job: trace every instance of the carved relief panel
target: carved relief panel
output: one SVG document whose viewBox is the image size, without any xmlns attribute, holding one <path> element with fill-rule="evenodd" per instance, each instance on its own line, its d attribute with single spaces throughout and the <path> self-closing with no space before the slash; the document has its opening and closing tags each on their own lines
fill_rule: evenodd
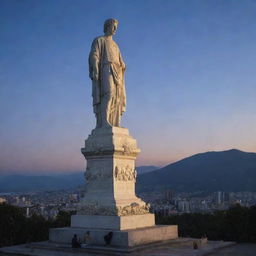
<svg viewBox="0 0 256 256">
<path fill-rule="evenodd" d="M 114 175 L 116 180 L 119 181 L 136 181 L 137 172 L 136 171 L 134 168 L 128 165 L 124 166 L 117 166 L 115 167 L 115 171 Z"/>
</svg>

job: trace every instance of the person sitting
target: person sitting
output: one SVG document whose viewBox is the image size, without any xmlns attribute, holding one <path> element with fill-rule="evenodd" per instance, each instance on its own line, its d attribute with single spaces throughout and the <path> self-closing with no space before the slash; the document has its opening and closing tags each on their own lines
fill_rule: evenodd
<svg viewBox="0 0 256 256">
<path fill-rule="evenodd" d="M 72 239 L 72 248 L 81 248 L 81 246 L 79 242 L 76 234 L 75 233 Z"/>
<path fill-rule="evenodd" d="M 113 232 L 109 232 L 108 234 L 104 236 L 105 244 L 106 245 L 110 245 L 113 235 Z"/>
<path fill-rule="evenodd" d="M 197 250 L 199 247 L 197 241 L 193 241 L 193 249 Z"/>
<path fill-rule="evenodd" d="M 81 244 L 81 247 L 84 248 L 88 246 L 90 242 L 91 238 L 90 233 L 90 231 L 87 231 L 85 234 L 84 239 L 84 243 Z"/>
</svg>

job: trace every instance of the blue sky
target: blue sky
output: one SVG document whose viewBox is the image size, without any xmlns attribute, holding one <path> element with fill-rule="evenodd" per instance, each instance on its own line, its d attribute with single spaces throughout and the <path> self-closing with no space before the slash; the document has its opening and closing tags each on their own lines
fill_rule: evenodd
<svg viewBox="0 0 256 256">
<path fill-rule="evenodd" d="M 41 172 L 76 171 L 84 169 L 85 161 L 79 150 L 95 125 L 95 119 L 92 111 L 91 84 L 88 74 L 88 55 L 93 38 L 103 34 L 103 24 L 106 19 L 112 17 L 119 20 L 119 27 L 114 39 L 118 43 L 127 66 L 126 74 L 127 108 L 122 120 L 122 126 L 129 128 L 130 132 L 137 140 L 142 151 L 137 160 L 137 165 L 164 165 L 199 152 L 235 148 L 252 152 L 256 152 L 256 78 L 255 74 L 256 60 L 256 1 L 215 0 L 135 1 L 37 0 L 0 0 L 0 133 L 0 173 L 25 172 L 37 173 Z"/>
</svg>

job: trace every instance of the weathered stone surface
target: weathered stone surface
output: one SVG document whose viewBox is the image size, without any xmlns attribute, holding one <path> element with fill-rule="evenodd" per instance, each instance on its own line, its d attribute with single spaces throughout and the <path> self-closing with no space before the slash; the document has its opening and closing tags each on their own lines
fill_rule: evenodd
<svg viewBox="0 0 256 256">
<path fill-rule="evenodd" d="M 100 128 L 93 129 L 91 134 L 85 142 L 85 146 L 82 150 L 82 152 L 85 156 L 106 155 L 111 155 L 113 152 L 117 155 L 133 156 L 135 160 L 135 158 L 140 151 L 137 146 L 137 142 L 133 137 L 129 135 L 129 132 L 127 128 L 115 127 L 104 127 Z"/>
<path fill-rule="evenodd" d="M 126 247 L 130 247 L 152 243 L 154 242 L 175 239 L 177 238 L 177 228 L 176 224 L 171 226 L 156 226 L 144 228 L 131 229 L 127 230 L 120 230 L 122 231 L 114 230 L 113 233 L 113 237 L 111 243 L 112 246 Z M 70 227 L 72 228 L 58 228 L 50 230 L 49 239 L 51 242 L 58 243 L 70 243 L 74 234 L 77 234 L 82 241 L 86 232 L 90 230 L 91 244 L 105 245 L 104 236 L 109 233 L 110 229 L 94 229 L 76 228 Z"/>
<path fill-rule="evenodd" d="M 104 215 L 113 216 L 111 215 L 118 216 L 124 216 L 137 215 L 148 214 L 149 212 L 150 205 L 148 204 L 139 204 L 134 202 L 129 205 L 123 206 L 109 206 L 99 205 L 98 202 L 94 202 L 96 203 L 92 203 L 84 205 L 80 205 L 79 212 L 79 214 L 90 215 Z"/>
<path fill-rule="evenodd" d="M 114 215 L 119 216 L 149 214 L 149 205 L 148 205 L 135 195 L 135 184 L 136 180 L 135 159 L 137 155 L 140 151 L 137 146 L 136 140 L 130 135 L 128 129 L 117 127 L 103 127 L 94 129 L 85 142 L 85 147 L 81 150 L 87 161 L 87 167 L 85 175 L 86 181 L 86 192 L 85 197 L 81 200 L 80 205 L 78 210 L 78 214 L 91 215 Z"/>
<path fill-rule="evenodd" d="M 153 226 L 155 225 L 155 218 L 154 214 L 144 214 L 142 215 L 120 216 L 99 216 L 101 215 L 96 216 L 88 215 L 90 216 L 82 215 L 73 215 L 71 218 L 71 227 L 87 228 L 89 229 L 93 228 L 100 229 L 123 230 L 141 228 Z"/>
</svg>

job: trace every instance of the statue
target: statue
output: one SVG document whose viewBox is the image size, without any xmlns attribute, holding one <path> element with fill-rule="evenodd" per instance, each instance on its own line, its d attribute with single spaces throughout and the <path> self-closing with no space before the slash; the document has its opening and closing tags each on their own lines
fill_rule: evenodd
<svg viewBox="0 0 256 256">
<path fill-rule="evenodd" d="M 105 35 L 95 38 L 92 44 L 89 59 L 89 75 L 92 80 L 92 87 L 93 107 L 96 118 L 96 128 L 116 126 L 120 128 L 120 122 L 121 116 L 125 110 L 126 104 L 126 97 L 124 79 L 125 64 L 123 60 L 118 46 L 112 38 L 117 29 L 118 21 L 114 19 L 107 19 L 104 24 L 104 31 Z"/>
</svg>

